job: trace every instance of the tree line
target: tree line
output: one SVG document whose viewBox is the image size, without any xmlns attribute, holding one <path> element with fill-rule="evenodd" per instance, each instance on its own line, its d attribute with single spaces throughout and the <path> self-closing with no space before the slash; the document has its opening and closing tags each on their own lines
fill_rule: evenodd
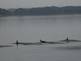
<svg viewBox="0 0 81 61">
<path fill-rule="evenodd" d="M 17 8 L 7 9 L 0 8 L 0 16 L 12 16 L 16 15 L 17 16 L 30 15 L 52 15 L 65 14 L 81 14 L 81 6 L 68 6 L 60 7 L 53 6 L 49 7 L 44 7 L 30 8 L 19 8 L 15 9 Z"/>
</svg>

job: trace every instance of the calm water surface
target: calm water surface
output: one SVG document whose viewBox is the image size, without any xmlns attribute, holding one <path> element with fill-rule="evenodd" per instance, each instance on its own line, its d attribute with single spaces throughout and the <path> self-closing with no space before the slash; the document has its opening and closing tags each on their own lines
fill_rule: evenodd
<svg viewBox="0 0 81 61">
<path fill-rule="evenodd" d="M 16 41 L 14 40 L 18 40 L 24 42 L 39 42 L 40 39 L 50 41 L 58 41 L 66 38 L 68 34 L 70 40 L 71 39 L 81 40 L 81 15 L 60 15 L 58 16 L 25 16 L 21 17 L 23 16 L 15 17 L 17 16 L 5 17 L 0 17 L 0 43 L 1 45 L 8 44 L 14 42 Z M 15 44 L 14 47 L 10 47 L 0 48 L 0 61 L 81 61 L 81 43 L 73 43 L 69 45 L 78 45 L 78 47 L 77 47 L 68 48 L 68 45 L 64 46 L 66 45 L 49 45 L 33 46 L 21 46 L 20 44 L 19 48 L 16 48 Z"/>
</svg>

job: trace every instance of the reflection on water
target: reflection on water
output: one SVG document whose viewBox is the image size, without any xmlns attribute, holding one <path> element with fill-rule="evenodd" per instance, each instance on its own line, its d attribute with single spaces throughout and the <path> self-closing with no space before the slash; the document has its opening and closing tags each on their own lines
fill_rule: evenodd
<svg viewBox="0 0 81 61">
<path fill-rule="evenodd" d="M 57 47 L 57 49 L 69 50 L 80 50 L 81 48 L 81 46 L 71 46 L 69 47 Z"/>
<path fill-rule="evenodd" d="M 81 15 L 61 15 L 57 16 L 25 16 L 21 17 L 23 16 L 18 17 L 14 16 L 10 17 L 0 17 L 0 45 L 3 45 L 14 42 L 17 40 L 21 41 L 22 42 L 39 42 L 40 39 L 50 41 L 57 41 L 65 39 L 67 36 L 68 35 L 69 35 L 69 39 L 72 39 L 81 40 Z M 0 48 L 0 60 L 3 61 L 28 61 L 26 60 L 31 61 L 81 61 L 81 50 L 80 52 L 81 47 L 81 43 L 77 44 L 76 43 L 75 46 L 71 46 L 69 48 L 68 45 L 64 46 L 66 45 L 61 46 L 63 45 L 48 45 L 32 46 L 34 45 L 24 46 L 20 45 L 19 48 L 14 47 L 6 48 Z M 58 46 L 60 47 L 55 47 Z M 75 44 L 73 44 L 71 44 L 73 45 Z M 53 50 L 52 48 L 53 46 Z"/>
</svg>

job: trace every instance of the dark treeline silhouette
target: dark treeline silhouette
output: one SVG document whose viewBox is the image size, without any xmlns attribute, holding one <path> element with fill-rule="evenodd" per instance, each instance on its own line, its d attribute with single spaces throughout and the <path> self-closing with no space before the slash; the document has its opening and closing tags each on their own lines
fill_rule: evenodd
<svg viewBox="0 0 81 61">
<path fill-rule="evenodd" d="M 5 16 L 9 14 L 9 12 L 5 9 L 0 8 L 0 16 Z"/>
<path fill-rule="evenodd" d="M 30 8 L 20 8 L 14 9 L 16 8 L 12 9 L 6 9 L 0 8 L 0 16 L 10 16 L 13 15 L 11 16 L 15 15 L 19 16 L 28 15 L 52 15 L 65 14 L 81 14 L 81 6 L 70 6 L 60 7 L 53 6 L 49 7 L 44 7 Z"/>
</svg>

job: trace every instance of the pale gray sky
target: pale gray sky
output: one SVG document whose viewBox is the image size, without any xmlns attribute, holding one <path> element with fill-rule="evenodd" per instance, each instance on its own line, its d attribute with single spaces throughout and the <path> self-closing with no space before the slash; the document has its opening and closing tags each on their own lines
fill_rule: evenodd
<svg viewBox="0 0 81 61">
<path fill-rule="evenodd" d="M 79 5 L 81 5 L 81 0 L 0 0 L 0 8 L 23 8 L 21 7 L 26 8 L 36 7 L 49 6 L 61 6 L 72 5 L 76 5 L 74 6 Z"/>
</svg>

